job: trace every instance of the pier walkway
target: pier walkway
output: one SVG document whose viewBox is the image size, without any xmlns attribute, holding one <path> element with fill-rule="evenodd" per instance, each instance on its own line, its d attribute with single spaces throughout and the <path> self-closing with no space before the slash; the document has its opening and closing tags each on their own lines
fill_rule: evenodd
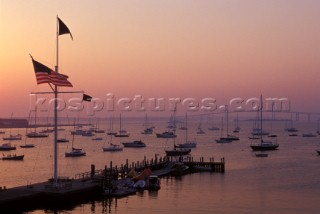
<svg viewBox="0 0 320 214">
<path fill-rule="evenodd" d="M 135 193 L 137 190 L 130 188 L 125 185 L 128 174 L 132 169 L 139 173 L 147 167 L 152 171 L 152 175 L 156 175 L 159 177 L 170 175 L 172 166 L 177 162 L 181 162 L 190 167 L 190 173 L 200 171 L 206 171 L 224 173 L 225 169 L 225 162 L 223 157 L 220 162 L 214 162 L 214 158 L 210 158 L 209 162 L 205 162 L 203 157 L 198 161 L 194 161 L 192 157 L 183 158 L 179 158 L 179 160 L 173 160 L 167 157 L 161 158 L 156 158 L 149 160 L 145 158 L 141 161 L 129 164 L 128 160 L 119 167 L 117 166 L 113 166 L 111 161 L 109 166 L 99 170 L 95 170 L 95 166 L 91 164 L 91 170 L 88 172 L 76 174 L 74 178 L 59 178 L 58 185 L 54 185 L 51 178 L 45 182 L 10 188 L 2 188 L 0 191 L 0 213 L 7 212 L 12 212 L 17 209 L 30 210 L 40 207 L 58 207 L 63 204 L 70 203 L 92 198 L 94 196 L 100 196 L 104 192 L 103 188 L 106 184 L 115 186 L 116 191 L 109 195 L 112 197 L 120 197 Z"/>
</svg>

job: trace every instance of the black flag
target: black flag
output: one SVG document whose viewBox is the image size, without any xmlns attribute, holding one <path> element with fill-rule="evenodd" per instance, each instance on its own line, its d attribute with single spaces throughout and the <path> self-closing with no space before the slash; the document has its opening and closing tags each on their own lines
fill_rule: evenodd
<svg viewBox="0 0 320 214">
<path fill-rule="evenodd" d="M 92 98 L 92 97 L 86 94 L 83 94 L 83 101 L 91 102 Z"/>
<path fill-rule="evenodd" d="M 59 26 L 59 31 L 58 35 L 69 34 L 70 34 L 72 41 L 73 39 L 73 37 L 69 29 L 62 21 L 62 20 L 59 19 L 59 17 L 56 18 L 58 18 Z"/>
</svg>

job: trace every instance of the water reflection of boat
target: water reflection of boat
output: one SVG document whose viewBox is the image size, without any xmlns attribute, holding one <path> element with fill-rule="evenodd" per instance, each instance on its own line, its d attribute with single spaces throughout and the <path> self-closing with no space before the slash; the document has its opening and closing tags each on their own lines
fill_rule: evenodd
<svg viewBox="0 0 320 214">
<path fill-rule="evenodd" d="M 268 157 L 268 154 L 264 153 L 258 153 L 254 155 L 257 157 Z"/>
<path fill-rule="evenodd" d="M 153 191 L 155 190 L 159 190 L 161 188 L 160 181 L 159 177 L 155 175 L 150 175 L 147 179 L 145 189 Z"/>
</svg>

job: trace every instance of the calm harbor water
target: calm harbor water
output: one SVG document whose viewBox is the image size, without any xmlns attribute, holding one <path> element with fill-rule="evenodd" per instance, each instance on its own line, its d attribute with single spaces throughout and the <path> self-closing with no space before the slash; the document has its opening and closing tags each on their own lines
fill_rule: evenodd
<svg viewBox="0 0 320 214">
<path fill-rule="evenodd" d="M 304 122 L 296 123 L 295 127 L 300 130 L 297 137 L 289 137 L 288 133 L 284 131 L 285 122 L 272 122 L 272 132 L 278 135 L 279 150 L 266 152 L 270 155 L 266 158 L 257 158 L 250 148 L 249 134 L 252 128 L 252 122 L 240 122 L 240 141 L 235 141 L 229 144 L 218 144 L 213 140 L 220 137 L 220 131 L 208 131 L 209 124 L 201 125 L 207 134 L 201 135 L 196 135 L 197 122 L 190 122 L 188 134 L 190 140 L 197 139 L 198 147 L 192 150 L 192 156 L 196 160 L 203 156 L 207 161 L 211 156 L 218 160 L 224 156 L 226 162 L 226 170 L 225 174 L 203 172 L 191 174 L 180 177 L 169 177 L 161 178 L 161 189 L 156 192 L 145 191 L 124 198 L 116 199 L 99 198 L 62 210 L 35 210 L 27 213 L 167 213 L 298 213 L 320 213 L 320 206 L 318 198 L 320 191 L 320 173 L 319 166 L 320 158 L 314 150 L 320 149 L 320 136 L 309 138 L 301 137 L 302 133 L 317 132 L 317 124 Z M 146 143 L 148 147 L 139 149 L 125 148 L 122 152 L 112 153 L 102 152 L 102 146 L 107 145 L 106 141 L 95 141 L 90 137 L 75 136 L 74 147 L 81 147 L 86 150 L 88 156 L 77 158 L 65 158 L 63 153 L 72 148 L 71 143 L 59 144 L 59 175 L 73 177 L 77 173 L 89 171 L 91 164 L 95 164 L 96 169 L 101 169 L 111 161 L 116 165 L 124 164 L 126 159 L 133 162 L 147 158 L 152 158 L 156 155 L 164 156 L 164 149 L 173 146 L 173 140 L 159 139 L 152 135 L 141 135 L 140 132 L 144 129 L 141 123 L 128 122 L 124 124 L 124 128 L 131 133 L 130 137 L 121 141 L 140 139 Z M 27 139 L 27 143 L 35 143 L 37 148 L 29 149 L 18 148 L 13 152 L 2 152 L 5 154 L 12 153 L 25 155 L 25 161 L 0 161 L 0 186 L 12 187 L 44 181 L 51 177 L 53 173 L 53 156 L 52 135 L 47 139 Z M 164 132 L 166 123 L 155 124 L 155 132 Z M 178 130 L 177 142 L 185 141 L 185 131 Z M 59 133 L 61 137 L 72 138 L 69 132 L 73 127 L 66 127 L 67 131 Z M 25 138 L 21 141 L 14 141 L 11 143 L 18 146 L 25 143 Z M 14 129 L 12 133 L 24 134 L 25 130 Z M 101 124 L 100 128 L 108 129 L 109 124 Z M 113 138 L 113 143 L 121 143 L 119 138 Z M 266 130 L 271 129 L 267 121 Z M 105 136 L 105 134 L 98 134 L 94 137 Z M 115 131 L 119 128 L 115 125 Z M 232 124 L 229 129 L 233 130 Z"/>
</svg>

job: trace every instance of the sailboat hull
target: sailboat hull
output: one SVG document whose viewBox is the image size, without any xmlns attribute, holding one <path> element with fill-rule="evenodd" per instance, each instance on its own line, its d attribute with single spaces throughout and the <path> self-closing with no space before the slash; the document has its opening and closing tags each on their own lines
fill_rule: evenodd
<svg viewBox="0 0 320 214">
<path fill-rule="evenodd" d="M 11 156 L 6 156 L 1 159 L 3 160 L 23 160 L 24 159 L 24 155 L 13 155 Z"/>
<path fill-rule="evenodd" d="M 65 157 L 75 157 L 86 156 L 86 153 L 81 151 L 82 152 L 78 152 L 70 151 L 72 152 L 67 152 L 65 153 Z"/>
<path fill-rule="evenodd" d="M 280 146 L 278 145 L 251 145 L 251 149 L 254 151 L 262 151 L 275 150 Z"/>
</svg>

